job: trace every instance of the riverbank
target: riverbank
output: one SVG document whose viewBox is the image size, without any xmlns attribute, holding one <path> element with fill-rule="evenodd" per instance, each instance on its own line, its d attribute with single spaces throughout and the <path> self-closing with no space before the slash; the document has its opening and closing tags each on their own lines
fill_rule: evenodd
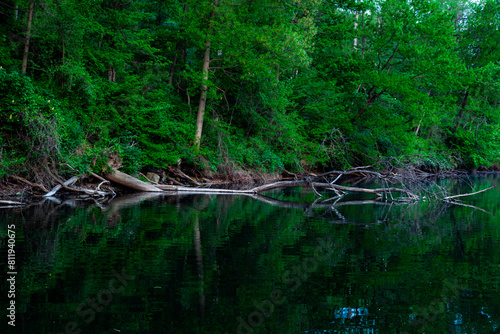
<svg viewBox="0 0 500 334">
<path fill-rule="evenodd" d="M 255 170 L 236 170 L 232 172 L 225 171 L 224 173 L 210 173 L 211 178 L 204 177 L 207 174 L 202 171 L 191 171 L 192 176 L 185 173 L 180 170 L 170 167 L 166 169 L 156 169 L 153 171 L 141 172 L 134 176 L 139 181 L 152 185 L 165 186 L 202 187 L 206 188 L 211 187 L 226 189 L 246 189 L 263 184 L 276 181 L 297 179 L 302 173 L 296 174 L 284 171 L 280 173 L 274 172 L 267 172 Z M 41 197 L 49 192 L 49 190 L 65 181 L 57 173 L 52 182 L 37 183 L 33 180 L 29 180 L 15 175 L 6 176 L 0 179 L 0 200 L 16 200 L 24 202 Z M 83 189 L 98 189 L 100 184 L 105 180 L 100 176 L 94 173 L 91 173 L 80 176 L 76 184 Z M 116 195 L 122 195 L 134 192 L 134 190 L 115 182 L 110 182 L 109 186 Z M 62 197 L 74 195 L 73 191 L 67 189 L 63 189 L 56 195 Z"/>
<path fill-rule="evenodd" d="M 311 187 L 317 195 L 316 189 L 328 189 L 334 192 L 338 198 L 348 193 L 370 193 L 381 199 L 394 192 L 406 195 L 410 201 L 422 197 L 408 188 L 419 188 L 418 183 L 429 183 L 438 178 L 464 176 L 469 174 L 495 172 L 494 170 L 470 171 L 424 171 L 414 166 L 409 165 L 397 167 L 389 159 L 373 165 L 342 170 L 321 171 L 292 173 L 284 170 L 279 173 L 271 173 L 258 170 L 246 170 L 240 169 L 232 171 L 225 170 L 223 174 L 192 170 L 188 172 L 191 176 L 176 167 L 170 166 L 166 169 L 157 169 L 132 176 L 117 170 L 99 175 L 92 172 L 65 179 L 55 172 L 49 173 L 53 180 L 49 183 L 34 182 L 14 174 L 0 180 L 0 199 L 5 202 L 14 201 L 25 203 L 41 198 L 52 197 L 64 198 L 73 197 L 104 199 L 136 192 L 179 192 L 255 194 L 271 189 L 302 186 Z M 382 186 L 376 189 L 360 188 L 358 183 L 371 180 L 379 182 Z M 441 194 L 444 199 L 447 194 Z"/>
</svg>

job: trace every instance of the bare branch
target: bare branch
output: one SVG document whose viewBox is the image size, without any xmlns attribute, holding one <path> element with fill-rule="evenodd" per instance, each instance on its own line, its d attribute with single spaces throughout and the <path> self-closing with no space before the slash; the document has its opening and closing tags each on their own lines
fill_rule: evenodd
<svg viewBox="0 0 500 334">
<path fill-rule="evenodd" d="M 481 193 L 496 187 L 497 186 L 491 186 L 487 188 L 482 190 L 471 193 L 461 194 L 457 195 L 449 196 L 444 197 L 443 200 L 447 200 L 460 197 L 471 196 L 476 194 Z"/>
<path fill-rule="evenodd" d="M 29 185 L 29 186 L 34 187 L 40 188 L 40 189 L 46 193 L 49 191 L 44 186 L 40 184 L 36 184 L 32 183 L 25 179 L 21 177 L 15 175 L 11 175 L 10 177 L 17 180 Z"/>
</svg>

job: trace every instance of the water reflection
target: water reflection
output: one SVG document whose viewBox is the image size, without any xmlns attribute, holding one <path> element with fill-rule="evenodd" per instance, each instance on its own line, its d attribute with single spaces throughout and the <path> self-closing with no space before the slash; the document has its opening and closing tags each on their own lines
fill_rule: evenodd
<svg viewBox="0 0 500 334">
<path fill-rule="evenodd" d="M 314 195 L 304 190 L 267 193 L 269 197 L 188 195 L 178 196 L 148 194 L 117 198 L 105 203 L 70 201 L 47 201 L 35 206 L 0 211 L 0 220 L 16 224 L 19 256 L 19 293 L 16 297 L 18 322 L 23 331 L 30 333 L 66 333 L 65 325 L 74 322 L 82 332 L 109 333 L 439 333 L 491 333 L 498 330 L 500 304 L 499 300 L 500 268 L 500 226 L 497 216 L 500 192 L 495 189 L 468 199 L 466 203 L 483 209 L 491 214 L 470 207 L 423 201 L 413 204 L 386 204 L 363 198 L 349 198 L 343 203 L 315 203 Z M 96 307 L 95 318 L 89 321 L 88 298 L 97 298 L 121 269 L 135 278 L 104 307 Z M 497 176 L 491 175 L 475 180 L 476 185 L 498 183 Z M 462 191 L 460 183 L 450 181 L 446 186 L 456 192 Z M 4 236 L 1 247 L 5 255 L 6 245 Z M 6 236 L 6 224 L 2 224 L 1 233 Z M 103 291 L 100 298 L 105 302 L 106 295 Z"/>
</svg>

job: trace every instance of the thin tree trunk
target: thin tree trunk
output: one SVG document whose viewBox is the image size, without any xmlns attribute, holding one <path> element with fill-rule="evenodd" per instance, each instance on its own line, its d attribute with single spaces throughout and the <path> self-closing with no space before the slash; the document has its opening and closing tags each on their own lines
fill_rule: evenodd
<svg viewBox="0 0 500 334">
<path fill-rule="evenodd" d="M 356 11 L 354 25 L 354 31 L 356 35 L 357 33 L 358 21 L 359 17 L 359 13 L 360 12 Z M 354 37 L 353 45 L 355 49 L 356 49 L 358 45 L 358 41 L 357 37 Z"/>
<path fill-rule="evenodd" d="M 425 117 L 426 112 L 424 112 L 421 118 L 415 131 L 415 135 L 417 135 L 418 137 L 418 133 L 422 122 L 424 117 Z"/>
<path fill-rule="evenodd" d="M 214 7 L 211 12 L 210 19 L 209 28 L 205 45 L 205 49 L 203 65 L 203 78 L 200 97 L 197 116 L 196 129 L 195 142 L 195 146 L 198 150 L 200 148 L 201 140 L 203 125 L 203 119 L 205 111 L 206 105 L 206 100 L 208 88 L 208 72 L 209 68 L 210 58 L 211 37 L 210 35 L 213 28 L 212 21 L 215 15 L 215 7 L 218 6 L 218 1 L 214 0 Z"/>
<path fill-rule="evenodd" d="M 361 40 L 361 52 L 363 60 L 365 58 L 366 42 L 366 36 L 363 36 Z M 364 15 L 365 13 L 363 10 L 362 17 L 362 28 L 364 32 L 365 24 L 365 19 Z"/>
<path fill-rule="evenodd" d="M 172 64 L 169 78 L 168 83 L 170 85 L 172 85 L 173 79 L 174 74 L 177 60 L 177 56 L 175 56 L 173 61 Z"/>
<path fill-rule="evenodd" d="M 195 145 L 198 150 L 200 147 L 202 133 L 203 123 L 203 119 L 205 111 L 206 105 L 206 100 L 208 88 L 207 82 L 208 80 L 208 73 L 210 57 L 210 51 L 211 41 L 207 40 L 205 47 L 205 52 L 203 66 L 203 80 L 200 97 L 197 116 L 196 128 Z"/>
<path fill-rule="evenodd" d="M 31 29 L 33 13 L 34 4 L 34 0 L 30 0 L 29 10 L 28 21 L 27 25 L 26 38 L 23 57 L 22 68 L 22 73 L 26 75 L 27 68 L 27 64 L 29 48 L 30 39 L 31 33 Z"/>
</svg>

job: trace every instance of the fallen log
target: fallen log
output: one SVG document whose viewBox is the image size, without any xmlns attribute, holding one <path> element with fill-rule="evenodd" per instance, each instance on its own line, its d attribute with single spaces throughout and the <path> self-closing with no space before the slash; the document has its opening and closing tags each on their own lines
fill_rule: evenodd
<svg viewBox="0 0 500 334">
<path fill-rule="evenodd" d="M 116 170 L 112 172 L 105 175 L 105 178 L 111 181 L 122 185 L 128 188 L 135 190 L 146 192 L 161 192 L 162 190 L 155 186 L 148 183 L 144 182 L 125 173 Z"/>
<path fill-rule="evenodd" d="M 15 201 L 5 200 L 0 200 L 0 204 L 13 205 L 25 205 L 24 203 Z"/>
<path fill-rule="evenodd" d="M 69 191 L 81 193 L 92 196 L 97 196 L 104 197 L 110 195 L 112 194 L 107 192 L 102 191 L 95 189 L 97 190 L 88 189 L 80 187 L 72 186 L 67 186 L 63 184 L 63 188 Z"/>
<path fill-rule="evenodd" d="M 271 183 L 256 187 L 252 189 L 251 188 L 251 192 L 256 193 L 264 192 L 265 191 L 275 189 L 291 187 L 307 186 L 310 185 L 307 181 L 303 180 L 301 181 L 280 181 Z M 330 184 L 321 184 L 326 186 L 330 186 Z M 320 189 L 323 186 L 319 185 Z"/>
<path fill-rule="evenodd" d="M 178 169 L 173 167 L 169 168 L 171 172 L 197 186 L 193 187 L 178 185 L 154 185 L 140 180 L 116 169 L 112 172 L 106 172 L 104 178 L 92 172 L 88 172 L 101 182 L 95 190 L 72 186 L 78 179 L 76 176 L 66 181 L 61 180 L 58 185 L 44 195 L 44 197 L 53 196 L 61 188 L 71 191 L 83 193 L 87 195 L 104 197 L 115 194 L 111 187 L 103 191 L 100 186 L 111 181 L 137 191 L 160 193 L 164 191 L 188 194 L 232 194 L 255 195 L 274 189 L 279 189 L 293 187 L 310 187 L 319 198 L 324 197 L 315 189 L 323 189 L 335 192 L 333 196 L 327 197 L 327 201 L 339 200 L 347 193 L 364 193 L 376 195 L 377 200 L 402 201 L 416 201 L 422 198 L 422 188 L 416 183 L 423 178 L 415 175 L 411 169 L 407 171 L 390 166 L 381 173 L 369 170 L 368 167 L 355 168 L 344 171 L 335 170 L 318 175 L 310 174 L 302 180 L 272 182 L 249 189 L 243 190 L 208 188 L 204 187 Z M 357 186 L 344 186 L 336 183 L 344 176 L 360 175 L 377 177 L 385 187 L 373 188 L 365 188 Z M 434 194 L 434 199 L 447 201 L 459 197 L 473 195 L 491 189 L 491 188 L 468 194 L 448 196 L 444 190 L 442 194 Z M 404 195 L 397 198 L 391 197 L 394 192 Z M 418 194 L 410 190 L 405 184 L 409 184 Z M 16 177 L 21 181 L 36 186 L 21 178 Z M 117 166 L 110 161 L 109 166 Z M 401 186 L 393 186 L 397 183 Z"/>
<path fill-rule="evenodd" d="M 420 197 L 405 189 L 392 187 L 388 188 L 378 188 L 374 189 L 342 186 L 328 183 L 309 182 L 304 180 L 302 181 L 280 181 L 256 187 L 251 189 L 245 190 L 220 189 L 208 188 L 201 188 L 185 187 L 169 185 L 157 185 L 156 188 L 168 191 L 199 193 L 226 194 L 257 194 L 268 190 L 292 187 L 307 186 L 318 188 L 342 191 L 343 192 L 370 193 L 376 195 L 380 198 L 382 193 L 393 192 L 398 192 L 403 193 L 409 196 L 409 198 L 415 200 Z"/>
<path fill-rule="evenodd" d="M 77 175 L 60 184 L 56 185 L 52 190 L 46 193 L 43 197 L 50 197 L 56 194 L 61 188 L 66 187 L 70 185 L 75 183 L 78 179 Z"/>
</svg>

